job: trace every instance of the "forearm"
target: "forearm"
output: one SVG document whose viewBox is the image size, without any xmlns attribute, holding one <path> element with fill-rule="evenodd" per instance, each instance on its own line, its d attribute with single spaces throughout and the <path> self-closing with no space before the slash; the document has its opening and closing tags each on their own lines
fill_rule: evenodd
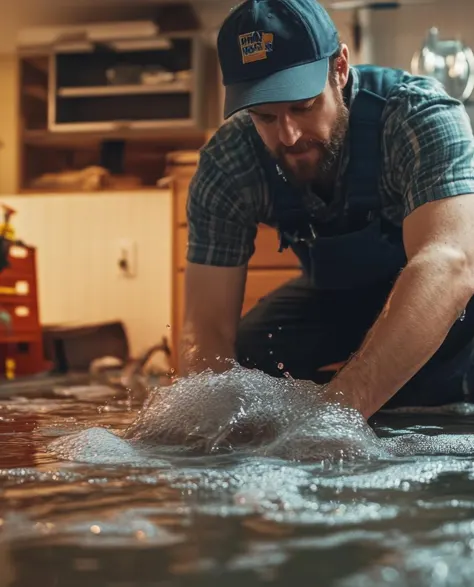
<svg viewBox="0 0 474 587">
<path fill-rule="evenodd" d="M 200 372 L 210 367 L 214 372 L 222 372 L 229 368 L 230 363 L 227 359 L 235 359 L 235 336 L 228 332 L 212 324 L 201 325 L 189 322 L 183 327 L 179 348 L 179 373 L 182 377 L 192 372 Z"/>
<path fill-rule="evenodd" d="M 472 295 L 472 279 L 464 258 L 451 251 L 441 251 L 434 248 L 413 258 L 402 272 L 381 314 L 366 337 L 360 349 L 334 378 L 327 388 L 329 394 L 358 409 L 365 417 L 369 417 L 381 407 L 429 360 L 441 345 L 452 326 L 463 310 Z"/>
</svg>

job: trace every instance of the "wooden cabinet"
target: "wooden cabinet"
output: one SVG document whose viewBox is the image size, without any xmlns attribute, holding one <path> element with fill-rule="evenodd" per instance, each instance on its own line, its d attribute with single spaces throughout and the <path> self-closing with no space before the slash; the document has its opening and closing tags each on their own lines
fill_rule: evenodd
<svg viewBox="0 0 474 587">
<path fill-rule="evenodd" d="M 166 153 L 174 149 L 197 149 L 204 143 L 209 120 L 208 103 L 217 92 L 214 86 L 210 89 L 207 77 L 209 49 L 201 32 L 184 32 L 164 33 L 141 39 L 120 38 L 120 28 L 101 42 L 90 41 L 88 25 L 81 30 L 75 28 L 72 39 L 62 39 L 20 51 L 17 57 L 18 77 L 10 82 L 17 83 L 17 123 L 19 156 L 17 192 L 52 192 L 71 193 L 79 191 L 122 190 L 155 187 L 157 181 L 163 177 Z"/>
<path fill-rule="evenodd" d="M 173 361 L 176 365 L 176 355 L 178 342 L 184 318 L 184 272 L 186 261 L 187 238 L 188 232 L 186 214 L 186 204 L 190 182 L 195 172 L 198 159 L 198 151 L 184 151 L 171 153 L 168 158 L 167 175 L 171 177 L 173 198 L 173 228 L 172 301 Z M 292 251 L 278 252 L 278 240 L 276 230 L 262 224 L 258 230 L 255 246 L 255 252 L 249 262 L 249 267 L 242 313 L 244 314 L 249 310 L 264 296 L 284 283 L 300 274 L 299 261 Z"/>
<path fill-rule="evenodd" d="M 42 371 L 45 367 L 43 351 L 42 331 L 39 318 L 36 271 L 36 252 L 34 248 L 14 245 L 9 248 L 9 266 L 0 272 L 0 377 L 14 377 L 18 375 L 30 375 Z"/>
</svg>

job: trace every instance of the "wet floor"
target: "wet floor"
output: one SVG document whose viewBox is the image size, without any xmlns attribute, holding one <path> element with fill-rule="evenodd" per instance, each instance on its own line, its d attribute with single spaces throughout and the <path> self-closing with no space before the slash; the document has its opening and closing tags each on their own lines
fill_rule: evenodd
<svg viewBox="0 0 474 587">
<path fill-rule="evenodd" d="M 137 419 L 137 409 L 126 399 L 118 400 L 101 390 L 91 393 L 80 387 L 75 394 L 59 389 L 42 397 L 22 397 L 0 400 L 0 587 L 52 586 L 57 587 L 151 587 L 244 585 L 308 585 L 344 587 L 398 586 L 429 587 L 472 586 L 474 574 L 474 415 L 474 407 L 466 405 L 431 410 L 379 415 L 372 424 L 384 450 L 375 458 L 301 460 L 270 454 L 225 451 L 199 456 L 127 445 L 119 436 Z M 48 447 L 71 433 L 84 440 L 75 461 L 68 450 L 51 452 Z"/>
</svg>

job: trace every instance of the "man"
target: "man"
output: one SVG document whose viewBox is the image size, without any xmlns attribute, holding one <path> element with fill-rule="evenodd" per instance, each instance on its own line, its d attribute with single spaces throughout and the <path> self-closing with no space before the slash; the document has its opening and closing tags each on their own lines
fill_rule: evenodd
<svg viewBox="0 0 474 587">
<path fill-rule="evenodd" d="M 334 24 L 322 6 L 314 0 L 247 0 L 232 11 L 222 25 L 218 39 L 218 50 L 225 88 L 225 118 L 230 118 L 202 150 L 199 165 L 191 185 L 188 202 L 189 234 L 182 373 L 210 366 L 217 370 L 226 368 L 225 358 L 235 358 L 244 365 L 281 376 L 278 364 L 294 378 L 326 383 L 325 391 L 328 401 L 340 401 L 359 410 L 367 419 L 383 406 L 439 404 L 465 400 L 474 335 L 474 310 L 470 301 L 474 291 L 474 141 L 469 119 L 462 104 L 448 96 L 436 80 L 412 76 L 403 71 L 369 66 L 350 67 L 348 47 L 340 42 Z M 240 321 L 247 266 L 259 221 L 277 227 L 281 248 L 291 247 L 301 260 L 303 276 L 270 294 Z"/>
</svg>

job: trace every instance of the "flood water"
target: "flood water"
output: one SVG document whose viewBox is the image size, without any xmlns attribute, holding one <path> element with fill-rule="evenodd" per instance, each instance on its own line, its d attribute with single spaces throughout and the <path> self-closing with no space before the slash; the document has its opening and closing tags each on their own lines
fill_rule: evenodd
<svg viewBox="0 0 474 587">
<path fill-rule="evenodd" d="M 148 406 L 152 421 L 126 398 L 115 397 L 106 390 L 78 387 L 0 399 L 0 587 L 97 587 L 150 587 L 246 585 L 365 587 L 386 586 L 472 587 L 474 574 L 474 406 L 463 404 L 428 410 L 410 410 L 379 414 L 372 424 L 375 434 L 347 421 L 332 422 L 327 429 L 339 437 L 334 458 L 320 448 L 329 439 L 318 430 L 318 446 L 291 435 L 284 448 L 273 440 L 264 451 L 241 435 L 238 451 L 224 443 L 208 442 L 212 435 L 201 427 L 200 442 L 205 436 L 207 451 L 176 451 L 168 429 L 165 444 L 160 436 L 160 414 L 174 408 L 166 398 Z M 345 427 L 350 447 L 359 437 L 371 446 L 370 451 L 341 449 L 340 436 Z M 278 411 L 272 424 L 278 438 L 284 433 L 276 426 L 283 409 L 276 394 Z M 239 404 L 239 413 L 253 414 L 248 405 Z M 185 414 L 193 414 L 193 406 L 187 401 Z"/>
</svg>

